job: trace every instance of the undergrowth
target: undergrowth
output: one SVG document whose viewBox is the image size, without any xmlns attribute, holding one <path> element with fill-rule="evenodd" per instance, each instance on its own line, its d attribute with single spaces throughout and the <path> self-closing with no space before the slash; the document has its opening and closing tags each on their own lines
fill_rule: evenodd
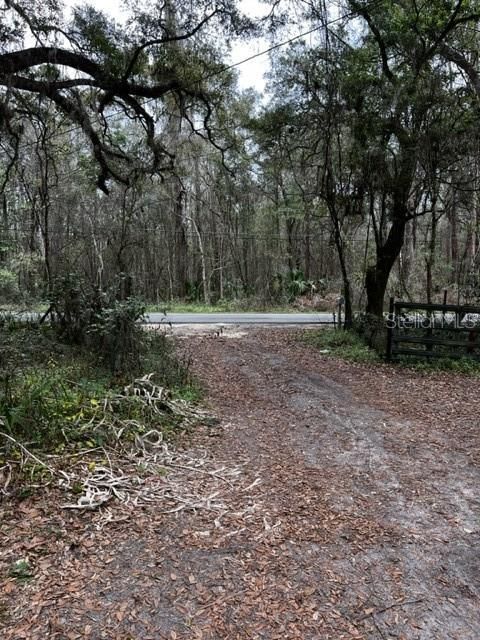
<svg viewBox="0 0 480 640">
<path fill-rule="evenodd" d="M 251 297 L 229 300 L 220 300 L 215 303 L 207 304 L 200 302 L 194 302 L 172 301 L 163 303 L 147 305 L 146 312 L 153 312 L 188 313 L 239 313 L 243 312 L 284 313 L 315 313 L 315 310 L 309 309 L 295 308 L 290 303 L 281 304 L 271 303 L 260 298 Z"/>
<path fill-rule="evenodd" d="M 0 430 L 30 448 L 61 452 L 65 447 L 85 446 L 103 446 L 113 435 L 117 436 L 120 430 L 124 439 L 134 438 L 135 433 L 155 428 L 167 436 L 173 434 L 180 424 L 179 418 L 167 410 L 161 415 L 139 396 L 127 393 L 130 384 L 137 378 L 149 373 L 157 385 L 171 389 L 170 396 L 186 399 L 198 399 L 199 392 L 190 379 L 188 361 L 177 357 L 172 340 L 157 332 L 142 332 L 138 356 L 127 370 L 112 370 L 108 361 L 83 345 L 68 344 L 60 340 L 53 327 L 21 324 L 10 320 L 0 327 L 1 348 L 0 355 Z"/>
<path fill-rule="evenodd" d="M 363 338 L 353 331 L 325 329 L 306 332 L 302 336 L 302 340 L 318 349 L 325 355 L 335 356 L 350 361 L 370 364 L 385 362 L 384 353 L 379 353 L 367 345 Z M 401 366 L 419 372 L 436 372 L 443 371 L 472 376 L 480 376 L 480 362 L 470 358 L 455 359 L 451 358 L 437 358 L 429 360 L 411 357 L 400 357 L 393 362 L 391 366 Z"/>
<path fill-rule="evenodd" d="M 437 358 L 429 360 L 412 357 L 400 357 L 395 363 L 410 369 L 421 372 L 437 372 L 441 371 L 457 373 L 470 376 L 480 376 L 480 362 L 471 358 Z"/>
<path fill-rule="evenodd" d="M 302 336 L 302 341 L 322 351 L 325 355 L 335 356 L 354 362 L 373 363 L 380 362 L 381 358 L 374 350 L 367 346 L 363 340 L 358 335 L 352 331 L 328 329 L 322 329 L 305 332 Z"/>
</svg>

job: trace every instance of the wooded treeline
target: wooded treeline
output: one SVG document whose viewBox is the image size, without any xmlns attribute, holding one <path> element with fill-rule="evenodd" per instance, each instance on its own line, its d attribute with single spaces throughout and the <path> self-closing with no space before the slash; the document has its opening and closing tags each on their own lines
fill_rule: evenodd
<svg viewBox="0 0 480 640">
<path fill-rule="evenodd" d="M 480 2 L 461 0 L 418 3 L 414 0 L 348 1 L 334 7 L 323 1 L 300 2 L 295 13 L 313 32 L 273 51 L 267 98 L 237 90 L 237 71 L 226 68 L 222 55 L 230 39 L 270 30 L 279 41 L 291 6 L 271 2 L 269 18 L 256 25 L 241 15 L 233 3 L 199 3 L 192 15 L 191 4 L 160 4 L 141 13 L 125 32 L 98 11 L 81 7 L 70 21 L 59 22 L 60 9 L 53 1 L 36 13 L 40 3 L 30 0 L 20 3 L 4 2 L 0 43 L 1 124 L 4 132 L 0 143 L 2 208 L 0 232 L 0 296 L 7 302 L 47 299 L 56 279 L 68 273 L 79 273 L 104 290 L 122 273 L 122 295 L 137 295 L 152 303 L 176 298 L 209 301 L 251 297 L 269 304 L 286 302 L 303 293 L 344 293 L 348 312 L 354 307 L 379 315 L 387 292 L 408 299 L 438 300 L 448 288 L 450 301 L 475 302 L 480 299 L 480 190 L 479 121 L 480 80 L 478 72 Z M 73 61 L 64 52 L 76 53 Z"/>
</svg>

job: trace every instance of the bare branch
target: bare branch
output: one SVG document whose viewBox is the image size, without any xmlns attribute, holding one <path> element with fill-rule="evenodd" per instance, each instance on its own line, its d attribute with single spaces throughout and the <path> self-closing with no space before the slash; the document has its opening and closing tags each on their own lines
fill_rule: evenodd
<svg viewBox="0 0 480 640">
<path fill-rule="evenodd" d="M 463 53 L 445 43 L 443 43 L 439 48 L 439 52 L 448 60 L 452 62 L 463 71 L 465 72 L 478 98 L 480 98 L 480 75 L 472 63 L 469 62 Z"/>
</svg>

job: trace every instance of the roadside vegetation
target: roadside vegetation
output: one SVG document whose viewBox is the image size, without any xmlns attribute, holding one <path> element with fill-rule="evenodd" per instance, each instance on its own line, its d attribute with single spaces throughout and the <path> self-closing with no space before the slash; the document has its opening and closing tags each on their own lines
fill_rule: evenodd
<svg viewBox="0 0 480 640">
<path fill-rule="evenodd" d="M 381 357 L 373 348 L 369 347 L 366 343 L 357 333 L 352 330 L 324 329 L 303 332 L 301 340 L 319 350 L 323 355 L 339 357 L 349 361 L 365 363 L 374 363 L 381 362 Z"/>
<path fill-rule="evenodd" d="M 385 362 L 385 346 L 380 339 L 377 339 L 376 348 L 369 346 L 364 334 L 360 334 L 358 326 L 354 329 L 350 330 L 327 329 L 309 330 L 302 333 L 301 340 L 319 350 L 323 355 L 341 358 L 347 361 L 370 364 L 377 364 Z M 392 367 L 402 367 L 421 372 L 429 372 L 448 371 L 465 375 L 480 376 L 480 362 L 471 358 L 433 358 L 429 360 L 423 358 L 407 357 L 399 357 L 392 363 Z"/>
<path fill-rule="evenodd" d="M 253 312 L 276 313 L 316 313 L 315 309 L 300 306 L 293 303 L 276 304 L 265 300 L 254 298 L 247 298 L 243 299 L 221 300 L 211 304 L 207 304 L 200 302 L 176 301 L 171 301 L 163 303 L 147 305 L 146 310 L 148 312 L 194 313 L 230 313 Z"/>
<path fill-rule="evenodd" d="M 464 375 L 477 377 L 480 376 L 480 362 L 471 358 L 466 357 L 456 359 L 447 357 L 443 358 L 436 358 L 431 360 L 427 360 L 419 358 L 409 357 L 399 357 L 395 364 L 417 371 L 428 373 L 442 371 L 456 373 Z"/>
<path fill-rule="evenodd" d="M 60 464 L 73 455 L 90 456 L 91 452 L 100 450 L 103 459 L 107 449 L 114 450 L 139 443 L 146 434 L 154 435 L 156 441 L 172 440 L 176 434 L 195 422 L 194 402 L 199 399 L 199 390 L 191 381 L 188 359 L 177 356 L 172 338 L 159 331 L 146 331 L 137 323 L 145 307 L 136 299 L 119 300 L 111 292 L 99 296 L 97 290 L 70 277 L 58 284 L 49 307 L 49 323 L 22 321 L 7 312 L 0 315 L 0 338 L 2 346 L 0 360 L 0 483 L 3 472 L 4 485 L 10 485 L 17 477 L 51 476 L 52 466 L 44 462 L 45 457 L 57 456 Z"/>
<path fill-rule="evenodd" d="M 134 367 L 128 372 L 119 370 L 112 372 L 106 361 L 99 360 L 98 355 L 81 347 L 59 341 L 54 329 L 31 324 L 25 327 L 11 321 L 1 329 L 3 350 L 0 374 L 0 420 L 6 433 L 30 445 L 44 450 L 64 448 L 79 443 L 92 442 L 96 445 L 102 444 L 114 435 L 108 428 L 114 422 L 126 420 L 137 429 L 144 430 L 154 427 L 169 432 L 175 427 L 175 420 L 167 419 L 159 424 L 158 416 L 149 411 L 148 405 L 138 400 L 138 396 L 123 396 L 126 387 L 146 374 L 159 385 L 169 389 L 174 398 L 195 397 L 199 393 L 190 384 L 187 364 L 176 359 L 170 339 L 157 332 L 144 334 L 141 340 L 141 352 Z"/>
</svg>

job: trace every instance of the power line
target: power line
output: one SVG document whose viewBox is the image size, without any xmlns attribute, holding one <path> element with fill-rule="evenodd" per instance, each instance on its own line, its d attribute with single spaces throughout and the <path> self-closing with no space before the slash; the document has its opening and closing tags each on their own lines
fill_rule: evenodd
<svg viewBox="0 0 480 640">
<path fill-rule="evenodd" d="M 282 42 L 277 43 L 262 51 L 252 55 L 236 63 L 233 63 L 224 68 L 221 72 L 222 73 L 233 68 L 240 66 L 257 58 L 267 54 L 277 49 L 292 43 L 297 40 L 307 36 L 337 22 L 341 19 L 342 20 L 346 19 L 353 14 L 347 14 L 339 18 L 335 19 L 328 23 L 320 25 L 302 33 L 296 35 Z M 204 79 L 210 79 L 209 75 Z"/>
<path fill-rule="evenodd" d="M 318 31 L 322 29 L 326 29 L 332 25 L 341 22 L 357 15 L 357 11 L 352 11 L 348 13 L 323 23 L 322 24 L 275 44 L 257 53 L 204 76 L 199 82 L 203 82 L 211 78 L 258 58 Z M 59 133 L 56 133 L 49 137 L 49 141 L 54 138 L 61 137 L 77 131 L 82 131 L 82 127 L 76 126 Z M 82 172 L 82 169 L 76 169 L 62 176 L 62 180 L 67 180 Z M 103 116 L 106 120 L 125 113 L 125 111 L 120 109 Z M 19 147 L 20 150 L 34 147 L 38 143 L 27 143 Z M 141 103 L 142 107 L 158 100 L 156 98 L 152 98 Z M 71 157 L 75 156 L 79 153 L 74 150 L 63 157 Z M 382 0 L 376 0 L 368 6 L 372 8 Z M 247 170 L 255 175 L 259 173 L 248 167 Z M 175 114 L 167 113 L 168 116 L 175 116 Z M 193 155 L 190 159 L 198 157 Z M 208 158 L 208 156 L 199 156 L 201 157 Z M 165 95 L 174 90 L 170 90 Z"/>
<path fill-rule="evenodd" d="M 327 21 L 322 24 L 273 45 L 259 52 L 241 60 L 233 63 L 203 76 L 196 84 L 200 84 L 227 71 L 238 67 L 259 57 L 261 57 L 273 51 L 320 30 L 330 27 L 332 25 L 356 16 L 358 11 L 352 11 L 334 19 Z M 76 131 L 82 131 L 81 126 L 76 126 L 59 133 L 51 135 L 49 140 L 56 137 L 67 135 Z M 119 109 L 103 116 L 106 120 L 125 113 L 125 109 Z M 159 98 L 149 98 L 139 105 L 142 107 L 157 101 Z M 381 3 L 382 0 L 374 0 L 367 8 L 372 8 Z M 20 149 L 29 148 L 37 143 L 28 143 L 21 146 Z M 162 98 L 169 93 L 175 93 L 172 88 L 162 96 Z M 172 114 L 166 114 L 171 116 Z"/>
<path fill-rule="evenodd" d="M 208 231 L 200 230 L 203 238 L 226 238 L 234 241 L 238 240 L 245 241 L 265 241 L 272 240 L 302 242 L 308 239 L 313 240 L 318 239 L 328 243 L 330 242 L 326 236 L 334 231 L 330 224 L 319 225 L 318 230 L 312 231 L 308 234 L 304 233 L 290 234 L 278 234 L 251 232 Z M 110 240 L 117 234 L 113 231 L 109 233 L 103 230 L 99 233 L 98 228 L 95 233 L 84 231 L 50 229 L 49 234 L 51 238 L 60 237 L 67 241 L 96 238 L 98 240 Z M 164 234 L 170 237 L 183 236 L 196 240 L 199 236 L 193 231 L 172 229 L 160 224 L 158 227 L 136 227 L 133 233 Z M 0 226 L 0 231 L 27 236 L 36 231 L 24 224 L 13 227 Z M 128 245 L 134 245 L 140 242 L 146 246 L 161 246 L 155 237 L 152 241 L 151 236 L 145 244 L 145 238 L 132 235 L 128 239 Z M 363 227 L 363 237 L 358 237 L 361 233 L 357 232 L 354 236 L 346 239 L 347 246 L 359 243 L 363 245 L 366 241 L 366 232 Z M 417 247 L 430 246 L 430 239 L 418 238 L 415 243 Z"/>
</svg>

